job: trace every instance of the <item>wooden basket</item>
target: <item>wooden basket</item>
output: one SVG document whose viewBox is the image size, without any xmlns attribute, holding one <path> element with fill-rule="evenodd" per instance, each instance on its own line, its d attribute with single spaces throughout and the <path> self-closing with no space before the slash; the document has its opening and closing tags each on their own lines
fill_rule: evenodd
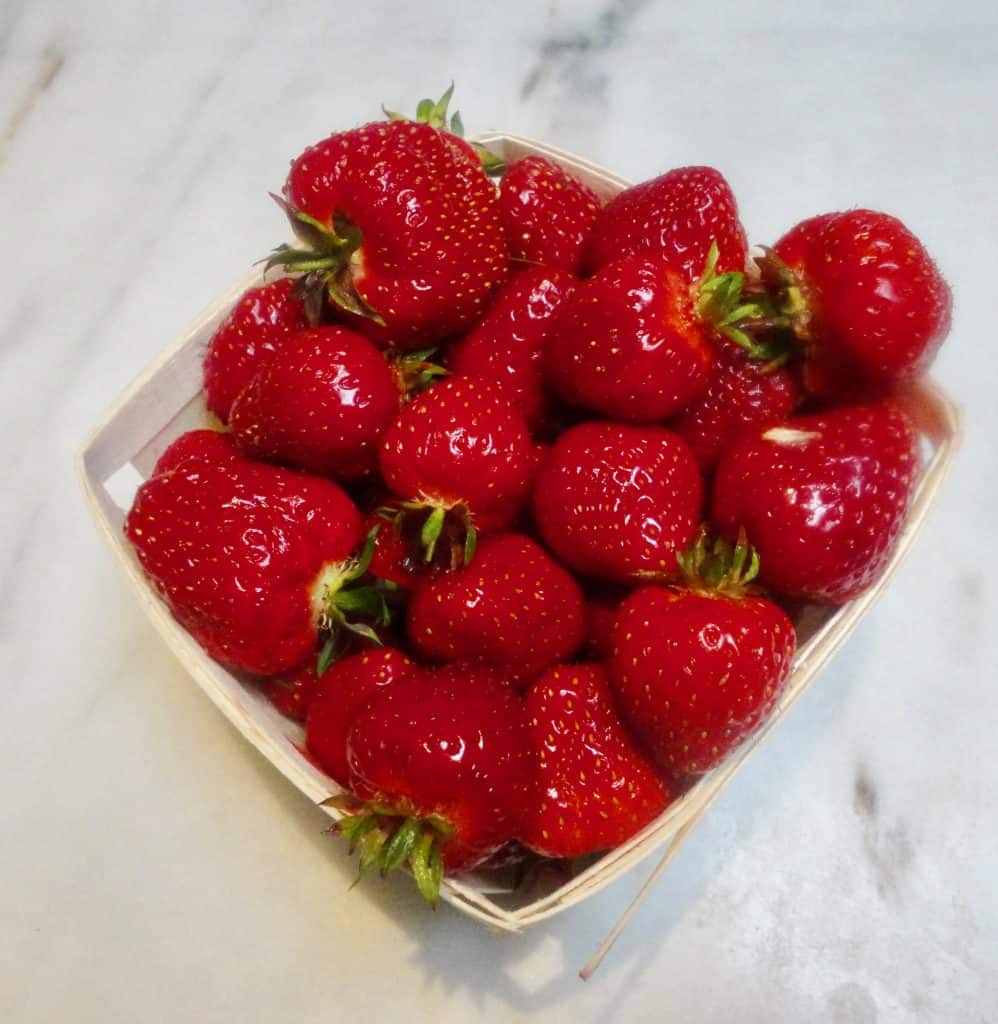
<svg viewBox="0 0 998 1024">
<path fill-rule="evenodd" d="M 85 442 L 77 458 L 86 498 L 97 526 L 125 570 L 151 622 L 196 681 L 239 731 L 310 800 L 335 819 L 340 813 L 327 803 L 340 789 L 301 754 L 302 728 L 279 714 L 262 693 L 212 660 L 173 618 L 144 577 L 121 528 L 136 489 L 168 444 L 184 431 L 205 424 L 205 411 L 201 395 L 202 361 L 208 338 L 246 287 L 261 281 L 257 270 L 206 310 L 123 394 Z M 555 914 L 596 893 L 664 844 L 668 844 L 660 869 L 672 856 L 708 807 L 846 639 L 879 596 L 910 547 L 934 499 L 959 441 L 958 415 L 951 401 L 928 381 L 912 391 L 909 401 L 925 440 L 925 464 L 905 533 L 882 579 L 862 597 L 839 608 L 807 608 L 797 619 L 799 646 L 788 685 L 780 703 L 762 728 L 721 766 L 704 777 L 639 834 L 568 879 L 554 874 L 527 892 L 507 885 L 497 876 L 470 876 L 444 882 L 442 897 L 467 914 L 497 930 L 515 932 Z M 587 161 L 538 142 L 505 133 L 489 133 L 476 138 L 508 162 L 526 154 L 539 154 L 556 161 L 607 199 L 630 183 Z"/>
</svg>

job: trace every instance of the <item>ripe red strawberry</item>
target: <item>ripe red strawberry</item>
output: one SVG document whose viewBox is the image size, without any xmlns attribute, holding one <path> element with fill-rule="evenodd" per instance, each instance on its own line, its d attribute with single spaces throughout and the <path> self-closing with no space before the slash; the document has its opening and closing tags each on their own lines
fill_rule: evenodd
<svg viewBox="0 0 998 1024">
<path fill-rule="evenodd" d="M 533 760 L 522 701 L 510 688 L 481 679 L 473 685 L 449 672 L 426 671 L 400 679 L 378 691 L 353 721 L 348 737 L 350 788 L 363 805 L 344 800 L 356 813 L 340 822 L 340 832 L 360 847 L 361 869 L 377 866 L 386 872 L 408 861 L 423 896 L 435 903 L 443 873 L 470 869 L 516 836 L 525 800 L 532 788 Z"/>
<path fill-rule="evenodd" d="M 320 677 L 313 676 L 316 682 L 316 693 L 308 710 L 305 743 L 307 751 L 316 764 L 340 785 L 348 787 L 347 737 L 355 718 L 381 687 L 391 685 L 416 671 L 416 666 L 406 655 L 391 647 L 362 651 L 339 661 Z"/>
<path fill-rule="evenodd" d="M 375 594 L 346 588 L 366 568 L 365 555 L 354 555 L 362 536 L 362 518 L 351 501 L 334 483 L 244 459 L 230 441 L 203 430 L 181 437 L 161 458 L 158 471 L 139 488 L 124 528 L 144 570 L 176 617 L 211 656 L 230 666 L 258 675 L 273 675 L 299 666 L 315 649 L 321 633 L 345 627 L 369 636 L 370 627 L 346 618 L 375 605 Z"/>
<path fill-rule="evenodd" d="M 715 524 L 731 538 L 743 527 L 762 561 L 761 581 L 789 597 L 835 604 L 858 596 L 879 577 L 891 555 L 902 530 L 918 472 L 917 434 L 906 415 L 890 404 L 850 407 L 789 420 L 780 426 L 757 429 L 748 434 L 721 460 L 714 482 L 712 513 Z"/>
<path fill-rule="evenodd" d="M 561 271 L 533 266 L 517 274 L 503 287 L 480 323 L 454 346 L 447 361 L 448 367 L 455 375 L 490 380 L 504 387 L 513 402 L 522 412 L 529 426 L 536 428 L 543 419 L 544 401 L 541 359 L 543 346 L 555 314 L 562 306 L 575 284 L 573 279 Z"/>
<path fill-rule="evenodd" d="M 340 479 L 355 480 L 368 475 L 376 468 L 379 439 L 397 415 L 401 397 L 395 376 L 379 350 L 363 336 L 341 327 L 320 327 L 299 333 L 257 372 L 232 405 L 230 423 L 237 445 L 249 456 Z"/>
<path fill-rule="evenodd" d="M 471 566 L 424 581 L 412 593 L 408 607 L 407 632 L 417 653 L 433 661 L 479 661 L 513 670 L 519 678 L 530 678 L 548 666 L 571 657 L 582 643 L 584 623 L 582 594 L 574 578 L 527 536 L 506 532 L 483 539 Z"/>
<path fill-rule="evenodd" d="M 591 229 L 600 207 L 600 201 L 595 192 L 552 161 L 535 154 L 515 161 L 508 166 L 500 185 L 500 210 L 510 257 L 575 274 L 579 271 L 583 244 Z"/>
<path fill-rule="evenodd" d="M 804 382 L 808 391 L 819 397 L 838 401 L 880 396 L 925 372 L 950 328 L 952 293 L 920 241 L 895 217 L 864 209 L 812 217 L 790 230 L 774 247 L 776 259 L 762 262 L 774 285 L 783 289 L 783 298 L 804 348 Z"/>
<path fill-rule="evenodd" d="M 801 416 L 774 427 L 756 429 L 745 435 L 721 461 L 713 486 L 712 520 L 731 538 L 743 527 L 763 562 L 761 581 L 788 597 L 835 604 L 855 598 L 877 580 L 901 535 L 918 472 L 918 438 L 907 416 L 889 403 L 840 409 L 815 416 Z"/>
<path fill-rule="evenodd" d="M 448 378 L 407 404 L 383 438 L 379 464 L 385 485 L 399 498 L 403 518 L 421 523 L 417 528 L 426 563 L 436 559 L 452 567 L 472 558 L 477 534 L 499 530 L 509 525 L 527 499 L 537 460 L 523 417 L 497 386 L 474 379 Z M 409 536 L 405 522 L 398 524 L 404 537 Z"/>
<path fill-rule="evenodd" d="M 291 337 L 308 326 L 303 302 L 294 295 L 295 282 L 288 277 L 246 291 L 216 330 L 209 342 L 204 362 L 204 387 L 208 409 L 226 423 L 232 403 L 259 367 Z"/>
<path fill-rule="evenodd" d="M 723 271 L 743 271 L 746 263 L 747 243 L 730 186 L 719 172 L 709 167 L 685 167 L 672 170 L 656 178 L 626 189 L 609 201 L 599 213 L 588 237 L 583 260 L 585 273 L 592 273 L 620 257 L 632 255 L 660 258 L 691 282 L 698 278 L 705 265 L 711 244 L 716 243 L 720 251 L 719 268 Z"/>
<path fill-rule="evenodd" d="M 594 277 L 578 286 L 551 325 L 544 353 L 545 377 L 560 398 L 611 417 L 636 422 L 654 422 L 678 413 L 706 388 L 713 354 L 707 329 L 698 312 L 698 299 L 684 277 L 658 260 L 632 255 L 604 266 Z"/>
<path fill-rule="evenodd" d="M 613 647 L 612 636 L 620 603 L 627 592 L 624 588 L 608 587 L 604 590 L 588 594 L 585 604 L 585 640 L 584 652 L 594 660 L 604 662 L 609 659 Z"/>
<path fill-rule="evenodd" d="M 605 672 L 600 665 L 586 664 L 551 668 L 533 684 L 526 697 L 527 713 L 537 761 L 537 783 L 534 797 L 527 805 L 527 819 L 519 839 L 531 849 L 548 857 L 576 857 L 616 847 L 654 820 L 670 802 L 669 792 L 652 767 L 635 746 L 614 710 Z"/>
<path fill-rule="evenodd" d="M 290 672 L 271 679 L 267 684 L 265 692 L 272 705 L 282 714 L 293 721 L 304 723 L 318 688 L 319 680 L 314 659 L 310 659 L 307 663 Z"/>
<path fill-rule="evenodd" d="M 780 607 L 745 590 L 759 564 L 743 542 L 735 549 L 722 542 L 709 551 L 702 540 L 684 562 L 688 572 L 687 588 L 648 587 L 637 590 L 621 604 L 614 632 L 614 651 L 609 664 L 611 687 L 617 709 L 637 739 L 661 767 L 675 775 L 698 774 L 714 768 L 765 719 L 778 698 L 791 669 L 796 640 L 792 623 Z"/>
<path fill-rule="evenodd" d="M 573 427 L 560 436 L 540 470 L 534 489 L 534 514 L 543 540 L 563 562 L 580 572 L 610 581 L 629 582 L 651 575 L 666 576 L 677 572 L 676 554 L 686 546 L 697 531 L 701 515 L 702 483 L 695 461 L 684 442 L 674 433 L 658 426 L 635 426 L 592 421 Z"/>
<path fill-rule="evenodd" d="M 305 248 L 280 247 L 268 262 L 305 273 L 307 283 L 321 288 L 355 328 L 382 343 L 410 350 L 467 329 L 479 319 L 508 272 L 497 194 L 487 177 L 450 135 L 427 124 L 400 120 L 371 124 L 330 136 L 294 159 L 285 189 L 292 226 Z"/>
<path fill-rule="evenodd" d="M 746 353 L 726 343 L 718 347 L 715 361 L 705 392 L 689 404 L 668 426 L 687 442 L 703 473 L 712 472 L 723 453 L 732 447 L 742 433 L 751 428 L 775 424 L 789 417 L 798 401 L 799 391 L 795 377 L 789 370 L 749 358 Z"/>
</svg>

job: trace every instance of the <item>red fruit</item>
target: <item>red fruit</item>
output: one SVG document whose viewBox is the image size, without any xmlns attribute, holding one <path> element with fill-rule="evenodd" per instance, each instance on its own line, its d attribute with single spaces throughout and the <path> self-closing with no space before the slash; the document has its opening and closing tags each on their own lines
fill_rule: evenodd
<svg viewBox="0 0 998 1024">
<path fill-rule="evenodd" d="M 682 439 L 659 426 L 634 426 L 592 421 L 573 427 L 560 436 L 540 470 L 534 489 L 534 514 L 543 540 L 563 562 L 580 572 L 610 581 L 627 582 L 651 575 L 664 577 L 677 571 L 676 554 L 690 542 L 699 525 L 702 500 L 702 482 L 694 459 Z"/>
<path fill-rule="evenodd" d="M 273 356 L 256 374 L 231 407 L 231 427 L 236 444 L 250 457 L 278 462 L 313 473 L 348 480 L 363 478 L 376 468 L 379 439 L 397 415 L 401 401 L 397 380 L 382 355 L 367 338 L 341 327 L 322 327 L 304 331 Z"/>
<path fill-rule="evenodd" d="M 544 354 L 545 376 L 557 394 L 567 401 L 617 419 L 639 422 L 654 422 L 678 413 L 705 389 L 713 354 L 706 330 L 698 314 L 693 290 L 683 277 L 657 260 L 636 256 L 611 262 L 573 292 L 550 328 Z"/>
<path fill-rule="evenodd" d="M 599 213 L 588 237 L 583 260 L 585 271 L 590 274 L 622 256 L 637 255 L 661 259 L 691 282 L 699 277 L 705 265 L 712 242 L 716 242 L 720 252 L 719 267 L 722 271 L 743 271 L 747 256 L 747 243 L 730 186 L 719 172 L 709 167 L 685 167 L 672 170 L 656 178 L 626 189 L 608 202 Z"/>
<path fill-rule="evenodd" d="M 544 401 L 541 360 L 543 345 L 555 314 L 562 306 L 575 284 L 574 279 L 559 271 L 534 266 L 517 274 L 501 290 L 481 322 L 453 347 L 447 364 L 454 375 L 489 380 L 504 387 L 511 400 L 521 411 L 531 427 L 535 427 L 542 421 Z"/>
<path fill-rule="evenodd" d="M 790 370 L 773 368 L 770 364 L 751 359 L 744 353 L 728 344 L 719 346 L 714 366 L 704 393 L 688 405 L 669 425 L 690 447 L 703 473 L 712 472 L 723 453 L 732 447 L 742 433 L 751 428 L 775 424 L 787 418 L 792 412 L 798 400 L 798 384 Z"/>
<path fill-rule="evenodd" d="M 307 150 L 293 162 L 285 188 L 292 225 L 305 249 L 276 249 L 269 263 L 306 273 L 308 283 L 323 287 L 330 300 L 344 312 L 352 326 L 380 342 L 409 350 L 467 329 L 480 318 L 508 270 L 497 195 L 488 178 L 451 136 L 427 124 L 401 120 L 371 124 L 333 135 Z"/>
<path fill-rule="evenodd" d="M 473 379 L 449 378 L 439 383 L 406 406 L 384 436 L 379 464 L 385 485 L 401 500 L 401 511 L 421 516 L 430 511 L 419 530 L 427 563 L 438 557 L 451 566 L 471 558 L 475 535 L 508 527 L 527 499 L 537 460 L 523 417 L 497 386 Z"/>
<path fill-rule="evenodd" d="M 721 459 L 714 482 L 712 514 L 715 524 L 731 538 L 743 527 L 762 560 L 761 581 L 786 596 L 834 604 L 854 598 L 876 581 L 892 554 L 902 530 L 918 472 L 917 434 L 907 417 L 894 406 L 883 404 L 845 408 L 789 420 L 779 426 L 753 430 Z"/>
<path fill-rule="evenodd" d="M 307 327 L 304 304 L 294 294 L 294 279 L 284 278 L 246 291 L 216 330 L 209 342 L 204 362 L 204 387 L 208 409 L 226 423 L 233 402 L 257 370 L 297 332 Z"/>
<path fill-rule="evenodd" d="M 308 663 L 289 673 L 275 678 L 269 681 L 266 688 L 266 694 L 271 703 L 281 714 L 294 721 L 304 723 L 315 696 L 319 681 L 314 660 L 310 659 Z"/>
<path fill-rule="evenodd" d="M 621 604 L 614 629 L 610 669 L 611 688 L 620 715 L 660 766 L 676 775 L 701 773 L 715 766 L 762 722 L 774 705 L 789 674 L 797 641 L 791 621 L 779 607 L 756 595 L 751 583 L 759 569 L 759 559 L 740 533 L 736 547 L 720 538 L 709 546 L 703 533 L 680 558 L 685 585 L 639 589 Z"/>
<path fill-rule="evenodd" d="M 404 590 L 408 590 L 415 586 L 422 577 L 420 571 L 421 565 L 413 559 L 409 546 L 391 522 L 387 522 L 379 516 L 369 518 L 368 529 L 379 526 L 368 572 L 374 577 L 390 583 Z"/>
<path fill-rule="evenodd" d="M 531 539 L 518 533 L 499 534 L 482 540 L 471 566 L 423 582 L 413 591 L 408 608 L 407 631 L 417 653 L 433 661 L 478 661 L 512 670 L 521 678 L 531 677 L 549 665 L 570 657 L 583 642 L 583 597 L 576 581 Z"/>
<path fill-rule="evenodd" d="M 308 711 L 305 740 L 307 751 L 318 767 L 342 786 L 349 785 L 349 770 L 347 762 L 347 737 L 355 718 L 381 687 L 391 685 L 417 670 L 412 660 L 398 650 L 386 647 L 357 653 L 336 663 L 316 681 L 317 691 Z"/>
<path fill-rule="evenodd" d="M 482 679 L 472 685 L 448 672 L 426 671 L 400 679 L 379 691 L 358 714 L 348 734 L 348 757 L 351 789 L 365 805 L 340 823 L 340 830 L 353 841 L 361 843 L 361 865 L 390 870 L 408 861 L 422 893 L 431 902 L 436 900 L 442 873 L 468 869 L 481 862 L 518 833 L 525 799 L 532 786 L 533 760 L 522 701 L 509 688 Z"/>
<path fill-rule="evenodd" d="M 144 570 L 177 618 L 213 658 L 231 666 L 258 675 L 272 675 L 298 667 L 314 650 L 321 630 L 345 624 L 344 611 L 353 607 L 349 600 L 340 607 L 340 591 L 355 577 L 359 562 L 352 555 L 362 537 L 362 518 L 349 498 L 333 483 L 239 457 L 232 443 L 205 430 L 181 437 L 162 457 L 159 470 L 139 488 L 124 528 Z"/>
<path fill-rule="evenodd" d="M 555 163 L 533 154 L 515 161 L 508 166 L 500 185 L 500 210 L 510 257 L 575 274 L 579 271 L 583 244 L 601 207 L 595 192 Z"/>
<path fill-rule="evenodd" d="M 785 266 L 774 270 L 792 307 L 794 325 L 805 349 L 804 382 L 809 393 L 837 401 L 880 395 L 924 373 L 950 329 L 952 293 L 920 241 L 895 217 L 865 209 L 821 215 L 797 225 L 775 245 L 775 253 Z"/>
<path fill-rule="evenodd" d="M 648 587 L 636 591 L 622 603 L 615 628 L 615 649 L 609 665 L 611 688 L 618 712 L 637 739 L 662 768 L 678 776 L 705 772 L 716 766 L 762 722 L 776 702 L 790 672 L 796 640 L 792 624 L 784 612 L 771 602 L 744 592 L 743 584 L 751 579 L 752 569 L 742 576 L 746 561 L 740 562 L 734 572 L 732 589 L 715 581 L 715 590 Z"/>
<path fill-rule="evenodd" d="M 593 665 L 555 666 L 536 681 L 526 696 L 527 713 L 537 761 L 537 786 L 520 839 L 529 848 L 548 857 L 576 857 L 616 847 L 654 820 L 670 802 L 668 790 L 628 735 L 612 705 L 606 674 L 601 666 Z"/>
<path fill-rule="evenodd" d="M 156 462 L 151 476 L 157 476 L 182 467 L 199 463 L 215 466 L 221 463 L 239 460 L 242 456 L 232 442 L 230 435 L 209 429 L 190 430 L 172 442 Z"/>
</svg>

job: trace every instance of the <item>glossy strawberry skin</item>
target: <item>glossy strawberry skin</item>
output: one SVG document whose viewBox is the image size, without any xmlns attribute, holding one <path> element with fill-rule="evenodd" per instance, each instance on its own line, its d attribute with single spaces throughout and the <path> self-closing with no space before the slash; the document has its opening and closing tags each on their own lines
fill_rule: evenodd
<svg viewBox="0 0 998 1024">
<path fill-rule="evenodd" d="M 442 849 L 444 867 L 450 872 L 472 868 L 517 834 L 527 792 L 531 791 L 534 766 L 522 700 L 509 688 L 482 680 L 471 686 L 448 671 L 425 670 L 381 689 L 358 714 L 348 734 L 349 787 L 358 797 L 410 817 L 441 816 L 455 830 Z"/>
<path fill-rule="evenodd" d="M 312 592 L 324 568 L 346 561 L 361 539 L 361 516 L 349 498 L 333 483 L 239 457 L 231 441 L 220 442 L 206 430 L 180 438 L 159 462 L 167 468 L 155 474 L 139 488 L 124 528 L 142 566 L 171 611 L 212 657 L 230 666 L 258 675 L 274 675 L 302 664 L 315 648 L 318 622 Z"/>
<path fill-rule="evenodd" d="M 705 390 L 714 355 L 706 333 L 695 314 L 691 290 L 681 275 L 655 260 L 634 255 L 608 264 L 574 291 L 551 327 L 544 352 L 544 375 L 557 394 L 566 401 L 616 419 L 635 422 L 656 422 L 678 413 Z"/>
<path fill-rule="evenodd" d="M 917 434 L 906 415 L 890 404 L 841 408 L 827 413 L 790 419 L 779 427 L 751 431 L 721 460 L 713 485 L 712 520 L 732 540 L 742 526 L 761 559 L 760 581 L 790 598 L 837 604 L 858 596 L 879 578 L 900 537 L 918 473 Z"/>
<path fill-rule="evenodd" d="M 741 435 L 749 429 L 779 423 L 790 416 L 799 400 L 799 386 L 793 373 L 787 369 L 769 369 L 738 351 L 732 351 L 733 345 L 719 346 L 706 390 L 668 424 L 685 441 L 705 474 L 713 471 L 724 452 L 731 448 Z"/>
<path fill-rule="evenodd" d="M 698 593 L 674 588 L 648 587 L 636 591 L 621 604 L 614 632 L 614 653 L 609 663 L 611 686 L 616 707 L 636 738 L 662 769 L 674 775 L 699 774 L 714 767 L 758 727 L 772 709 L 791 671 L 796 639 L 792 623 L 781 609 L 761 597 Z"/>
<path fill-rule="evenodd" d="M 305 741 L 309 757 L 327 774 L 343 787 L 349 786 L 349 769 L 347 759 L 347 737 L 356 717 L 378 691 L 417 671 L 415 663 L 403 653 L 393 648 L 383 647 L 355 654 L 332 665 L 317 681 L 316 694 L 308 710 Z"/>
<path fill-rule="evenodd" d="M 502 533 L 483 539 L 470 566 L 426 580 L 413 591 L 408 608 L 407 632 L 415 650 L 430 661 L 477 661 L 514 670 L 520 678 L 530 678 L 549 665 L 571 657 L 582 643 L 584 623 L 582 594 L 575 579 L 530 538 L 520 534 Z"/>
<path fill-rule="evenodd" d="M 507 277 L 508 265 L 496 191 L 476 161 L 472 162 L 451 137 L 425 124 L 402 120 L 376 123 L 333 135 L 308 149 L 293 162 L 284 193 L 291 206 L 330 226 L 336 213 L 361 230 L 364 240 L 349 261 L 353 290 L 385 323 L 347 313 L 352 326 L 380 342 L 411 350 L 467 329 L 483 315 L 493 293 Z"/>
<path fill-rule="evenodd" d="M 533 684 L 525 699 L 537 763 L 537 786 L 520 840 L 531 849 L 548 857 L 577 857 L 618 846 L 657 817 L 669 803 L 670 794 L 650 764 L 634 744 L 614 710 L 604 668 L 593 664 L 552 667 Z"/>
<path fill-rule="evenodd" d="M 563 305 L 576 283 L 568 274 L 547 268 L 531 267 L 517 274 L 501 289 L 481 322 L 453 347 L 447 361 L 450 371 L 458 376 L 490 380 L 504 387 L 531 427 L 536 428 L 543 419 L 544 409 L 543 373 L 541 363 L 543 346 L 555 314 Z"/>
<path fill-rule="evenodd" d="M 680 437 L 663 428 L 592 421 L 575 426 L 561 435 L 542 466 L 535 483 L 533 509 L 541 537 L 563 562 L 577 571 L 612 582 L 630 582 L 651 574 L 667 576 L 677 571 L 676 554 L 690 542 L 699 525 L 702 502 L 702 482 L 693 457 Z"/>
<path fill-rule="evenodd" d="M 343 480 L 358 480 L 374 472 L 380 438 L 398 413 L 401 397 L 395 375 L 374 344 L 358 333 L 341 327 L 319 327 L 299 333 L 256 373 L 233 404 L 229 423 L 236 443 L 248 456 Z"/>
<path fill-rule="evenodd" d="M 799 279 L 809 316 L 805 331 L 804 383 L 810 394 L 839 402 L 880 396 L 925 372 L 950 328 L 952 298 L 950 290 L 919 240 L 896 218 L 868 209 L 817 216 L 796 226 L 775 244 L 775 252 Z"/>
<path fill-rule="evenodd" d="M 244 293 L 210 339 L 204 361 L 204 388 L 208 410 L 227 423 L 232 403 L 259 368 L 294 335 L 308 326 L 303 303 L 293 296 L 294 281 L 288 277 L 261 286 L 251 288 Z"/>
<path fill-rule="evenodd" d="M 509 252 L 513 258 L 575 274 L 579 272 L 583 245 L 601 206 L 596 193 L 558 165 L 540 156 L 532 155 L 515 161 L 508 166 L 500 185 L 500 210 Z"/>
<path fill-rule="evenodd" d="M 399 498 L 445 507 L 464 505 L 470 509 L 479 533 L 508 526 L 528 497 L 537 459 L 523 418 L 499 387 L 476 379 L 448 378 L 407 404 L 384 437 L 380 454 L 380 467 L 385 484 Z"/>
<path fill-rule="evenodd" d="M 691 282 L 698 280 L 704 269 L 711 243 L 715 240 L 719 248 L 718 268 L 720 272 L 745 270 L 748 243 L 738 217 L 737 205 L 729 185 L 719 172 L 709 167 L 685 167 L 671 170 L 656 178 L 624 190 L 607 203 L 596 218 L 584 251 L 584 270 L 589 274 L 625 255 L 642 255 L 661 259 Z"/>
</svg>

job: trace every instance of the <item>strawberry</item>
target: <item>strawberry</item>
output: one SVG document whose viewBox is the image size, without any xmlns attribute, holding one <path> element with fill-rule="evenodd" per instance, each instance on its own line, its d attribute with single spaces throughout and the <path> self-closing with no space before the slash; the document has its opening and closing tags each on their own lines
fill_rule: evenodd
<svg viewBox="0 0 998 1024">
<path fill-rule="evenodd" d="M 527 714 L 537 762 L 535 797 L 527 804 L 527 819 L 519 839 L 531 849 L 548 857 L 576 857 L 618 846 L 656 818 L 670 802 L 669 792 L 652 767 L 635 746 L 614 710 L 605 671 L 596 664 L 552 667 L 532 685 L 526 697 Z"/>
<path fill-rule="evenodd" d="M 414 672 L 416 668 L 411 659 L 399 651 L 389 647 L 363 651 L 339 661 L 320 677 L 315 677 L 315 695 L 308 709 L 305 742 L 310 757 L 322 770 L 342 786 L 349 785 L 349 770 L 347 762 L 347 737 L 354 720 L 367 703 L 379 690 Z"/>
<path fill-rule="evenodd" d="M 952 296 L 949 289 L 923 245 L 897 218 L 867 209 L 821 215 L 802 222 L 780 239 L 762 265 L 771 285 L 782 292 L 783 307 L 804 347 L 804 386 L 816 397 L 836 401 L 864 399 L 880 396 L 925 372 L 950 328 Z"/>
<path fill-rule="evenodd" d="M 579 272 L 583 245 L 601 206 L 595 192 L 558 165 L 540 156 L 530 155 L 509 164 L 500 184 L 500 211 L 509 253 L 512 258 L 575 274 Z"/>
<path fill-rule="evenodd" d="M 471 566 L 424 581 L 413 590 L 408 607 L 407 632 L 416 652 L 433 661 L 479 661 L 513 670 L 520 678 L 532 677 L 550 664 L 569 658 L 583 642 L 583 598 L 576 580 L 528 537 L 510 532 L 484 538 Z"/>
<path fill-rule="evenodd" d="M 236 303 L 209 340 L 204 362 L 204 388 L 208 410 L 224 422 L 228 421 L 231 404 L 259 367 L 291 337 L 308 326 L 303 302 L 295 295 L 295 282 L 288 277 L 246 291 Z"/>
<path fill-rule="evenodd" d="M 235 442 L 249 456 L 344 480 L 353 480 L 369 475 L 376 466 L 379 441 L 399 411 L 400 395 L 397 379 L 377 348 L 363 336 L 342 327 L 321 327 L 302 332 L 273 356 L 253 377 L 232 405 L 230 422 Z"/>
<path fill-rule="evenodd" d="M 497 386 L 476 379 L 448 378 L 408 403 L 384 436 L 380 454 L 380 467 L 384 482 L 400 501 L 395 504 L 396 528 L 409 540 L 412 522 L 426 564 L 436 560 L 453 567 L 472 558 L 478 532 L 493 532 L 509 525 L 527 499 L 538 459 L 522 416 Z"/>
<path fill-rule="evenodd" d="M 612 636 L 619 605 L 627 591 L 621 588 L 607 586 L 588 594 L 585 604 L 585 640 L 584 652 L 595 660 L 603 662 L 608 659 L 612 650 Z"/>
<path fill-rule="evenodd" d="M 738 218 L 737 206 L 729 185 L 718 171 L 709 167 L 685 167 L 672 170 L 656 178 L 623 190 L 606 204 L 598 215 L 589 234 L 583 257 L 585 273 L 590 274 L 623 256 L 638 255 L 661 259 L 691 282 L 696 280 L 705 264 L 711 244 L 715 242 L 719 249 L 719 269 L 726 271 L 744 271 L 747 255 L 747 244 L 744 230 Z"/>
<path fill-rule="evenodd" d="M 358 556 L 355 552 L 363 536 L 361 516 L 349 498 L 332 482 L 244 459 L 229 440 L 202 430 L 180 437 L 161 459 L 156 473 L 139 488 L 124 527 L 141 565 L 175 616 L 212 657 L 232 667 L 257 675 L 274 675 L 297 667 L 314 651 L 322 633 L 329 633 L 331 644 L 342 629 L 373 638 L 371 627 L 354 619 L 367 613 L 381 616 L 377 596 L 368 588 L 352 589 L 348 586 L 364 572 L 369 544 Z"/>
<path fill-rule="evenodd" d="M 758 568 L 758 560 L 741 538 L 737 548 L 721 541 L 708 548 L 703 536 L 683 558 L 686 588 L 651 586 L 637 590 L 622 603 L 614 630 L 614 650 L 609 665 L 612 692 L 621 717 L 660 767 L 676 776 L 702 773 L 716 766 L 764 720 L 777 700 L 790 672 L 796 641 L 792 622 L 778 606 L 746 589 Z"/>
<path fill-rule="evenodd" d="M 677 571 L 676 554 L 688 544 L 699 526 L 703 488 L 694 458 L 680 437 L 663 428 L 592 421 L 573 427 L 559 437 L 541 468 L 535 485 L 533 509 L 541 537 L 562 561 L 577 571 L 610 581 L 629 582 L 651 575 L 669 576 Z"/>
<path fill-rule="evenodd" d="M 799 390 L 795 377 L 787 368 L 748 358 L 748 354 L 733 346 L 726 344 L 718 347 L 715 362 L 705 392 L 690 403 L 669 425 L 690 447 L 703 473 L 712 472 L 723 453 L 733 445 L 740 435 L 750 428 L 775 424 L 787 418 L 798 402 Z"/>
<path fill-rule="evenodd" d="M 397 120 L 371 124 L 333 135 L 305 151 L 293 161 L 284 191 L 289 218 L 302 248 L 283 246 L 275 250 L 267 264 L 305 274 L 305 288 L 312 290 L 311 313 L 316 315 L 322 293 L 343 312 L 351 325 L 380 343 L 410 350 L 466 330 L 481 317 L 494 291 L 504 282 L 508 269 L 497 195 L 487 176 L 450 134 L 427 124 Z"/>
<path fill-rule="evenodd" d="M 506 686 L 482 679 L 469 686 L 466 680 L 449 672 L 422 671 L 379 689 L 353 721 L 347 740 L 350 787 L 355 797 L 340 802 L 353 813 L 339 822 L 339 831 L 360 848 L 361 869 L 378 866 L 384 873 L 408 861 L 421 893 L 432 903 L 436 901 L 443 872 L 463 871 L 479 864 L 518 833 L 524 801 L 532 788 L 533 760 L 522 700 Z"/>
<path fill-rule="evenodd" d="M 698 301 L 684 277 L 658 260 L 632 255 L 608 264 L 574 291 L 551 326 L 544 354 L 545 377 L 560 398 L 616 419 L 651 423 L 678 413 L 706 388 L 713 354 L 707 329 L 698 312 Z"/>
<path fill-rule="evenodd" d="M 502 289 L 480 323 L 452 348 L 447 364 L 454 375 L 490 380 L 504 387 L 514 404 L 520 409 L 531 427 L 537 427 L 543 419 L 544 403 L 541 357 L 544 343 L 555 314 L 562 306 L 576 284 L 570 276 L 558 270 L 534 267 L 516 274 Z"/>
<path fill-rule="evenodd" d="M 900 537 L 918 473 L 917 435 L 907 416 L 891 404 L 850 407 L 792 419 L 778 426 L 754 429 L 721 459 L 713 485 L 712 520 L 730 538 L 743 527 L 762 560 L 761 581 L 786 596 L 819 602 L 838 603 L 857 597 L 880 576 Z"/>
<path fill-rule="evenodd" d="M 267 684 L 265 692 L 272 705 L 282 714 L 293 721 L 304 723 L 314 699 L 319 684 L 319 680 L 314 659 L 310 659 L 307 663 L 288 673 L 273 678 Z"/>
</svg>

